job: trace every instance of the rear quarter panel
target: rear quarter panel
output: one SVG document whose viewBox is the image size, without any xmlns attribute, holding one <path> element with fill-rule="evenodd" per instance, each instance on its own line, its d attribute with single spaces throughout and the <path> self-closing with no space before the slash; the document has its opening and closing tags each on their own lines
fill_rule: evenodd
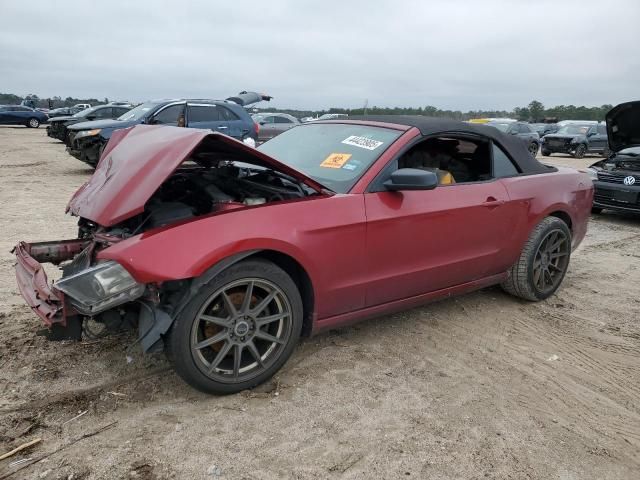
<svg viewBox="0 0 640 480">
<path fill-rule="evenodd" d="M 580 244 L 585 235 L 593 201 L 593 184 L 587 174 L 569 168 L 559 167 L 557 172 L 529 175 L 503 179 L 505 185 L 511 201 L 519 207 L 520 214 L 518 215 L 512 230 L 512 238 L 508 245 L 514 246 L 508 253 L 513 262 L 517 259 L 532 229 L 543 219 L 552 214 L 567 214 L 571 221 L 572 241 L 574 249 Z"/>
</svg>

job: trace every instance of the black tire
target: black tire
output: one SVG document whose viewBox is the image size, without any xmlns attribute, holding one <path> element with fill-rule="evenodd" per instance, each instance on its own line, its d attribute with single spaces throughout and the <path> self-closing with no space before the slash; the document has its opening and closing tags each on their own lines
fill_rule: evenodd
<svg viewBox="0 0 640 480">
<path fill-rule="evenodd" d="M 580 159 L 584 157 L 586 153 L 587 149 L 585 145 L 581 144 L 576 147 L 572 157 Z"/>
<path fill-rule="evenodd" d="M 299 340 L 303 322 L 303 308 L 300 293 L 289 275 L 273 263 L 259 259 L 242 261 L 229 267 L 201 288 L 175 320 L 166 343 L 168 356 L 179 376 L 194 388 L 207 393 L 222 394 L 231 394 L 259 385 L 275 374 L 289 358 Z M 270 302 L 252 317 L 246 316 L 248 312 L 255 312 L 266 301 Z M 274 295 L 272 300 L 267 300 L 269 296 L 267 286 L 273 287 Z M 247 284 L 246 290 L 237 290 L 242 288 L 243 282 Z M 215 338 L 223 337 L 214 343 L 209 343 Z M 244 295 L 238 303 L 238 297 L 243 291 Z M 279 312 L 280 307 L 290 315 Z M 280 315 L 281 319 L 269 320 Z M 245 306 L 248 291 L 249 299 Z M 218 317 L 223 311 L 226 315 Z"/>
<path fill-rule="evenodd" d="M 550 156 L 552 152 L 551 151 L 544 148 L 541 149 L 541 154 L 544 156 Z"/>
<path fill-rule="evenodd" d="M 596 207 L 594 205 L 591 209 L 591 213 L 594 214 L 601 214 L 603 210 L 604 209 L 600 207 Z"/>
<path fill-rule="evenodd" d="M 557 217 L 546 217 L 534 228 L 526 242 L 519 258 L 509 271 L 509 277 L 500 285 L 507 293 L 531 301 L 539 301 L 548 298 L 558 289 L 568 268 L 571 251 L 571 233 L 566 223 Z M 562 240 L 558 247 L 558 257 L 551 259 L 554 254 L 548 254 L 543 258 L 547 247 L 551 247 Z M 552 279 L 547 288 L 544 288 L 547 278 Z M 552 242 L 550 246 L 544 242 Z M 553 263 L 553 273 L 550 267 Z M 540 275 L 540 268 L 544 269 Z M 544 268 L 545 264 L 550 266 Z"/>
<path fill-rule="evenodd" d="M 37 128 L 40 126 L 40 122 L 37 118 L 31 117 L 33 118 L 29 118 L 26 124 L 27 127 L 30 128 Z"/>
</svg>

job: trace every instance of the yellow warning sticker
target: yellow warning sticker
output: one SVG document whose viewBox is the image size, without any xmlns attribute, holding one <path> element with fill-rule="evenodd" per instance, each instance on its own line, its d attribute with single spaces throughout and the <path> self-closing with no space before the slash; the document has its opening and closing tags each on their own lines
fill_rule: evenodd
<svg viewBox="0 0 640 480">
<path fill-rule="evenodd" d="M 352 154 L 340 153 L 332 153 L 319 165 L 322 167 L 339 169 L 351 158 Z"/>
</svg>

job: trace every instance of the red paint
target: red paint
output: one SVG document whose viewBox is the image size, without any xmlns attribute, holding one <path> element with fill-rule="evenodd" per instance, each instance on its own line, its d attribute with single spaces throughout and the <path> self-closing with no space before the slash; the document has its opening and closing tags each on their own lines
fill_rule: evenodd
<svg viewBox="0 0 640 480">
<path fill-rule="evenodd" d="M 406 131 L 360 179 L 348 194 L 334 195 L 326 192 L 300 200 L 280 202 L 250 207 L 235 204 L 209 215 L 147 232 L 115 243 L 98 253 L 97 258 L 117 260 L 142 284 L 197 277 L 215 264 L 232 255 L 253 250 L 273 250 L 290 256 L 304 268 L 311 280 L 314 296 L 314 331 L 418 305 L 424 302 L 498 283 L 503 280 L 509 267 L 515 262 L 532 228 L 547 215 L 556 214 L 570 218 L 575 248 L 585 236 L 593 195 L 593 187 L 587 175 L 564 167 L 554 172 L 482 182 L 439 187 L 429 191 L 367 193 L 368 185 L 392 159 L 420 134 L 416 128 L 390 125 Z M 161 127 L 138 127 L 118 134 L 109 145 L 93 178 L 75 194 L 70 203 L 71 211 L 107 227 L 142 210 L 146 201 L 159 185 L 206 136 L 228 148 L 237 148 L 259 160 L 291 174 L 292 170 L 256 150 L 223 136 L 196 130 Z M 21 277 L 23 294 L 32 308 L 34 300 L 27 291 L 30 273 Z M 321 185 L 294 171 L 296 176 L 321 192 Z M 146 135 L 143 145 L 135 142 L 138 128 Z"/>
</svg>

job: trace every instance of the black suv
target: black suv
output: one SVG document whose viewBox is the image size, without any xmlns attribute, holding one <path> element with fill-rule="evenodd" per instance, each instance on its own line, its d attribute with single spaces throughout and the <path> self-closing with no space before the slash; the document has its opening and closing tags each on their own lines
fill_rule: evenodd
<svg viewBox="0 0 640 480">
<path fill-rule="evenodd" d="M 80 160 L 93 166 L 97 164 L 105 147 L 114 131 L 140 124 L 158 124 L 193 128 L 210 129 L 249 143 L 255 145 L 257 141 L 258 128 L 244 107 L 263 100 L 270 100 L 272 97 L 252 92 L 243 92 L 226 100 L 177 99 L 146 102 L 129 111 L 115 120 L 107 120 L 78 123 L 69 127 L 69 145 L 67 149 L 69 153 Z"/>
<path fill-rule="evenodd" d="M 585 154 L 592 153 L 598 153 L 607 156 L 609 151 L 608 146 L 608 138 L 605 124 L 569 124 L 562 127 L 555 133 L 545 135 L 542 140 L 541 151 L 542 155 L 548 156 L 554 153 L 563 153 L 570 154 L 576 158 L 583 158 Z"/>
<path fill-rule="evenodd" d="M 110 104 L 92 107 L 79 112 L 73 115 L 50 117 L 49 124 L 47 128 L 47 136 L 63 141 L 68 144 L 68 126 L 82 122 L 117 118 L 129 111 L 132 107 L 128 105 L 114 105 Z"/>
</svg>

